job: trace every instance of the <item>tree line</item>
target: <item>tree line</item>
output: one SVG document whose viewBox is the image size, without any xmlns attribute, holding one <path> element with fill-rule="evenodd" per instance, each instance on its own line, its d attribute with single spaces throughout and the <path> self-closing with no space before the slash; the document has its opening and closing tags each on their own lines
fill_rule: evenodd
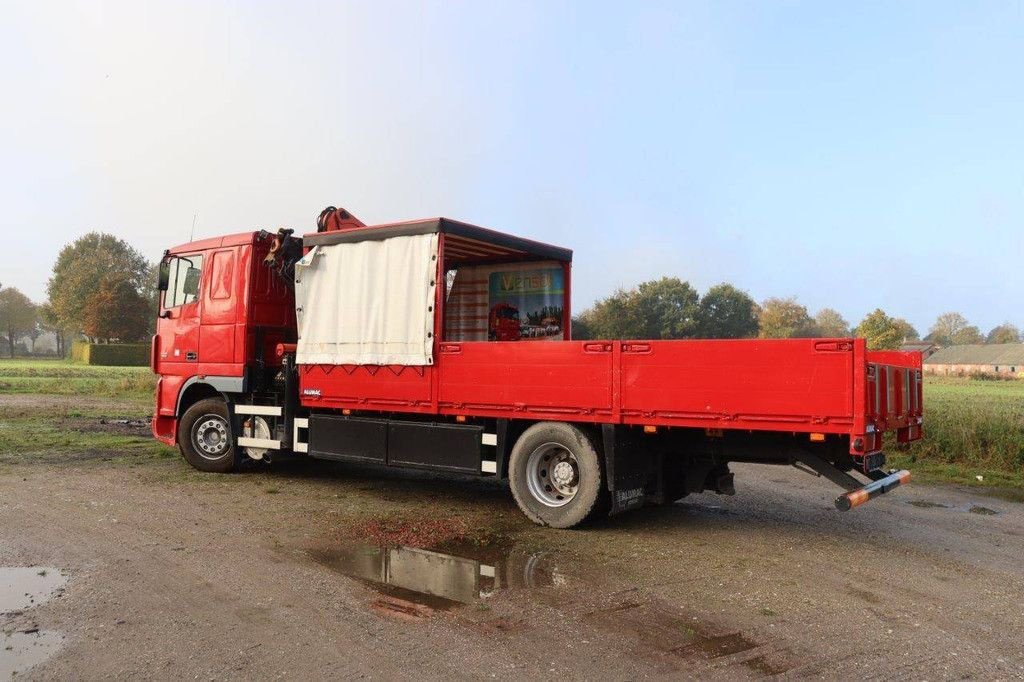
<svg viewBox="0 0 1024 682">
<path fill-rule="evenodd" d="M 83 337 L 93 342 L 132 342 L 144 340 L 154 330 L 156 310 L 156 267 L 128 243 L 110 234 L 92 232 L 68 244 L 60 251 L 47 286 L 47 301 L 37 305 L 15 287 L 0 286 L 0 336 L 6 343 L 9 356 L 14 358 L 19 340 L 28 339 L 30 344 L 26 350 L 35 355 L 36 340 L 46 332 L 54 334 L 57 356 L 66 357 L 68 339 Z"/>
<path fill-rule="evenodd" d="M 726 282 L 711 287 L 701 296 L 691 284 L 674 277 L 663 277 L 627 290 L 619 289 L 572 319 L 572 336 L 579 339 L 628 339 L 865 337 L 871 349 L 890 349 L 920 338 L 918 332 L 906 319 L 892 317 L 879 307 L 853 326 L 835 309 L 823 308 L 813 315 L 794 298 L 769 298 L 758 304 L 745 292 Z M 19 340 L 28 339 L 27 351 L 34 353 L 36 340 L 47 331 L 55 335 L 58 355 L 66 356 L 67 339 L 83 336 L 92 342 L 131 342 L 144 340 L 154 330 L 157 304 L 156 266 L 126 242 L 110 234 L 92 232 L 66 245 L 60 252 L 48 282 L 46 303 L 36 304 L 16 288 L 0 286 L 0 336 L 12 358 Z M 1021 330 L 1008 322 L 995 327 L 986 335 L 957 311 L 940 314 L 923 340 L 940 345 L 1021 343 Z"/>
<path fill-rule="evenodd" d="M 747 293 L 726 282 L 713 286 L 702 296 L 689 283 L 673 276 L 643 283 L 630 290 L 619 289 L 573 318 L 572 336 L 579 339 L 697 339 L 864 337 L 870 349 L 895 349 L 908 342 L 922 340 L 941 346 L 988 343 L 1021 343 L 1021 331 L 1010 323 L 999 324 L 985 336 L 960 313 L 952 312 L 940 314 L 923 340 L 911 323 L 902 318 L 889 316 L 881 307 L 869 313 L 854 327 L 837 311 L 831 308 L 823 308 L 813 315 L 794 298 L 768 298 L 759 304 Z"/>
</svg>

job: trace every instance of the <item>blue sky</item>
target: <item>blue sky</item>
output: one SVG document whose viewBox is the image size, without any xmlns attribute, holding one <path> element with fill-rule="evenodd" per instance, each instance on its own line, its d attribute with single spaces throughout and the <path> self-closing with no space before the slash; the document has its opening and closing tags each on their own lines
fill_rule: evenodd
<svg viewBox="0 0 1024 682">
<path fill-rule="evenodd" d="M 344 205 L 369 223 L 443 214 L 575 248 L 574 305 L 579 310 L 616 289 L 664 275 L 680 276 L 700 289 L 729 280 L 755 297 L 795 296 L 812 311 L 832 305 L 854 323 L 877 306 L 908 319 L 924 334 L 938 313 L 957 309 L 985 331 L 1006 319 L 1024 327 L 1020 304 L 1024 286 L 1024 6 L 1019 2 L 841 3 L 837 2 L 661 3 L 452 2 L 278 3 L 49 3 L 4 1 L 0 38 L 0 200 L 0 226 L 9 243 L 0 253 L 0 280 L 42 301 L 49 270 L 61 244 L 91 229 L 114 232 L 156 259 L 164 247 L 186 241 L 196 212 L 196 237 L 263 227 L 308 228 L 325 204 Z"/>
</svg>

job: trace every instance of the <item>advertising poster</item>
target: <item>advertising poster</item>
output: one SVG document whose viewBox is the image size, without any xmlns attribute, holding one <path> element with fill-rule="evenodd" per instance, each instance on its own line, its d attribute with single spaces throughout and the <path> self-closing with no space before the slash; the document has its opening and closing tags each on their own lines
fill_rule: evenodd
<svg viewBox="0 0 1024 682">
<path fill-rule="evenodd" d="M 491 272 L 488 281 L 488 339 L 502 341 L 535 340 L 564 340 L 563 313 L 564 281 L 561 267 L 533 267 Z"/>
<path fill-rule="evenodd" d="M 562 327 L 565 284 L 562 266 L 557 263 L 544 262 L 540 263 L 460 267 L 450 286 L 445 317 L 446 339 L 469 341 L 479 340 L 508 341 L 565 340 L 565 332 Z"/>
</svg>

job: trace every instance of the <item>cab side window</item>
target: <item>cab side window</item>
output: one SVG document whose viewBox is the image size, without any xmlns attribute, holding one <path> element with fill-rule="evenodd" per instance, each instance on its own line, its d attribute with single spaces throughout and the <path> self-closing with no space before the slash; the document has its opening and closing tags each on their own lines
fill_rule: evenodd
<svg viewBox="0 0 1024 682">
<path fill-rule="evenodd" d="M 198 296 L 204 257 L 200 254 L 176 257 L 170 261 L 167 288 L 164 294 L 164 308 L 172 308 L 196 301 Z"/>
</svg>

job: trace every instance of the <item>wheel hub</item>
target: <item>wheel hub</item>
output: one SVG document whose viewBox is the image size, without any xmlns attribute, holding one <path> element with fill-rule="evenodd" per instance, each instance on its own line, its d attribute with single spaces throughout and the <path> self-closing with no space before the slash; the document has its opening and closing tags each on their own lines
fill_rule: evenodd
<svg viewBox="0 0 1024 682">
<path fill-rule="evenodd" d="M 200 455 L 207 459 L 219 459 L 227 449 L 229 442 L 227 424 L 220 416 L 209 416 L 198 421 L 193 433 L 193 441 Z"/>
<path fill-rule="evenodd" d="M 527 462 L 526 480 L 529 491 L 533 497 L 546 506 L 551 507 L 560 507 L 570 502 L 576 495 L 579 485 L 580 474 L 579 465 L 574 454 L 561 444 L 552 442 L 540 446 L 531 453 Z"/>
<path fill-rule="evenodd" d="M 560 487 L 569 486 L 574 482 L 575 474 L 573 467 L 568 461 L 559 461 L 552 469 L 552 480 Z"/>
</svg>

